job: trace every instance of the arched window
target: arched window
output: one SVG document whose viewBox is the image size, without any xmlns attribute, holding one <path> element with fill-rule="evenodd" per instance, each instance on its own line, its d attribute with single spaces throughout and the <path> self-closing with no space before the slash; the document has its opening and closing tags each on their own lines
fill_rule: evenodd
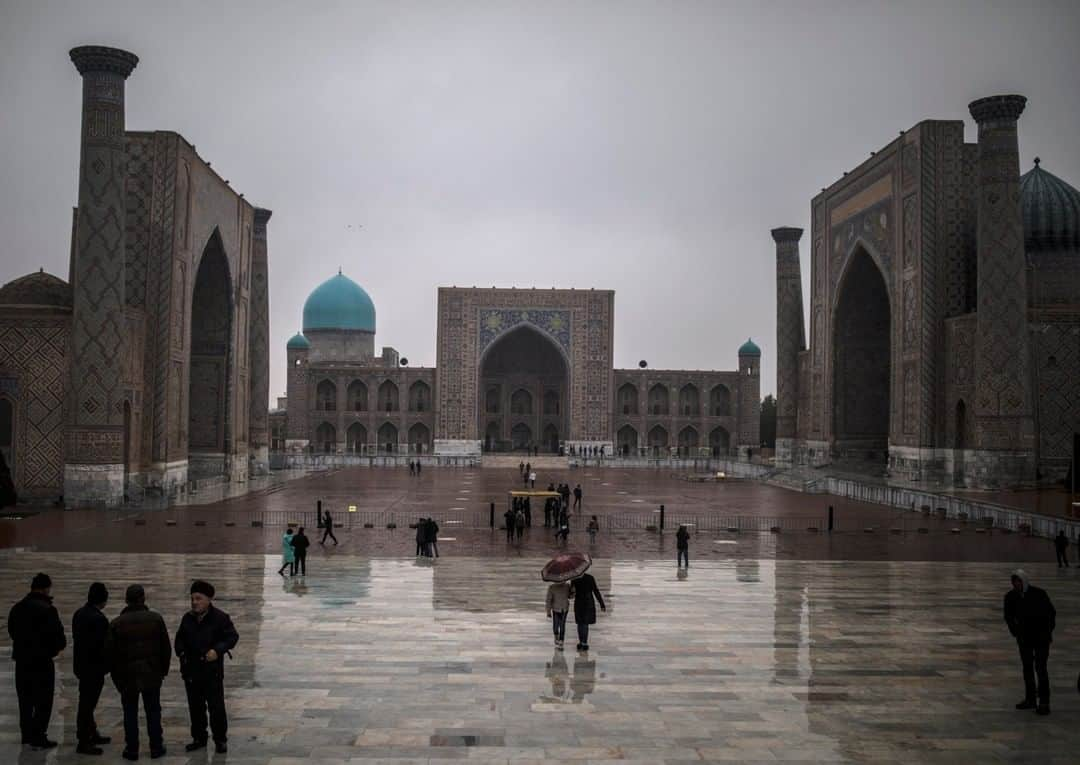
<svg viewBox="0 0 1080 765">
<path fill-rule="evenodd" d="M 485 395 L 485 412 L 491 414 L 497 414 L 500 410 L 500 389 L 496 386 L 492 386 L 487 389 Z"/>
<path fill-rule="evenodd" d="M 422 423 L 416 423 L 409 430 L 409 446 L 418 453 L 424 453 L 430 449 L 430 432 L 426 425 Z"/>
<path fill-rule="evenodd" d="M 649 391 L 648 398 L 648 405 L 649 413 L 656 415 L 665 415 L 669 414 L 669 392 L 666 386 L 659 384 L 652 387 Z"/>
<path fill-rule="evenodd" d="M 15 437 L 14 428 L 15 422 L 13 401 L 9 398 L 0 395 L 0 452 L 9 470 L 14 473 L 14 455 Z"/>
<path fill-rule="evenodd" d="M 617 410 L 625 415 L 635 415 L 639 414 L 638 393 L 636 386 L 630 383 L 626 383 L 619 388 L 617 396 Z"/>
<path fill-rule="evenodd" d="M 680 430 L 678 437 L 678 444 L 681 449 L 686 449 L 697 448 L 699 441 L 698 433 L 695 428 L 688 426 Z"/>
<path fill-rule="evenodd" d="M 315 446 L 316 450 L 325 453 L 334 453 L 336 450 L 336 429 L 332 424 L 324 422 L 317 427 L 316 432 L 316 442 Z"/>
<path fill-rule="evenodd" d="M 519 389 L 512 394 L 511 401 L 511 414 L 532 414 L 532 395 L 527 390 Z"/>
<path fill-rule="evenodd" d="M 512 447 L 515 450 L 525 449 L 532 445 L 532 436 L 531 429 L 525 423 L 519 423 L 513 427 L 511 431 Z"/>
<path fill-rule="evenodd" d="M 543 444 L 545 449 L 550 452 L 555 453 L 558 451 L 559 443 L 559 437 L 558 430 L 553 424 L 549 424 L 544 428 L 543 435 Z"/>
<path fill-rule="evenodd" d="M 667 448 L 669 439 L 667 430 L 661 426 L 654 426 L 649 432 L 649 446 L 655 449 L 663 448 Z"/>
<path fill-rule="evenodd" d="M 700 412 L 700 406 L 698 389 L 692 384 L 686 384 L 680 389 L 679 396 L 679 412 L 684 416 L 697 416 Z"/>
<path fill-rule="evenodd" d="M 378 434 L 379 450 L 388 453 L 393 453 L 397 451 L 398 437 L 398 430 L 392 423 L 386 422 L 379 429 Z"/>
<path fill-rule="evenodd" d="M 428 411 L 431 407 L 431 399 L 430 388 L 424 381 L 416 381 L 410 386 L 409 393 L 409 411 L 420 412 Z M 414 442 L 410 437 L 410 444 Z"/>
<path fill-rule="evenodd" d="M 361 423 L 353 423 L 348 427 L 346 435 L 347 451 L 357 453 L 362 451 L 367 442 L 367 430 Z"/>
<path fill-rule="evenodd" d="M 347 408 L 352 411 L 359 412 L 364 412 L 368 410 L 368 389 L 365 383 L 359 380 L 354 380 L 349 386 L 347 390 Z"/>
<path fill-rule="evenodd" d="M 730 399 L 730 391 L 724 384 L 718 384 L 711 389 L 710 396 L 710 414 L 713 416 L 730 416 L 731 412 Z"/>
<path fill-rule="evenodd" d="M 378 392 L 378 410 L 384 412 L 395 412 L 399 410 L 399 392 L 398 387 L 392 380 L 386 380 L 380 386 Z M 380 436 L 380 444 L 382 440 Z"/>
<path fill-rule="evenodd" d="M 336 410 L 336 387 L 332 381 L 324 380 L 317 385 L 316 394 L 316 410 L 321 411 L 332 411 Z"/>
<path fill-rule="evenodd" d="M 557 391 L 550 390 L 545 392 L 543 399 L 543 413 L 546 415 L 558 415 L 560 408 L 560 397 Z M 549 441 L 545 436 L 545 442 Z"/>
</svg>

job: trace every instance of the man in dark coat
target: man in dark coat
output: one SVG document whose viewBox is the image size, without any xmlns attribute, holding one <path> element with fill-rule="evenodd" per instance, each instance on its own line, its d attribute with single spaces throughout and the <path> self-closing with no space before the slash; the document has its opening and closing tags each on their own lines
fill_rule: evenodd
<svg viewBox="0 0 1080 765">
<path fill-rule="evenodd" d="M 55 680 L 54 658 L 66 647 L 66 637 L 58 612 L 52 604 L 51 591 L 52 582 L 48 575 L 41 572 L 32 578 L 30 593 L 12 607 L 8 617 L 8 632 L 12 642 L 12 659 L 15 663 L 15 682 L 18 699 L 20 728 L 23 744 L 32 746 L 36 750 L 51 749 L 58 744 L 46 737 L 53 704 Z"/>
<path fill-rule="evenodd" d="M 685 567 L 688 568 L 688 553 L 689 533 L 687 527 L 681 523 L 676 535 L 677 549 L 677 567 L 681 567 L 685 561 Z"/>
<path fill-rule="evenodd" d="M 334 524 L 330 513 L 327 509 L 324 514 L 323 521 L 324 534 L 320 542 L 321 546 L 325 544 L 327 538 L 333 539 L 335 546 L 339 543 L 336 537 L 333 533 Z"/>
<path fill-rule="evenodd" d="M 100 735 L 94 716 L 95 709 L 100 697 L 108 670 L 105 654 L 105 644 L 110 622 L 102 612 L 108 600 L 108 590 L 102 582 L 95 582 L 90 585 L 86 604 L 76 611 L 72 619 L 73 673 L 79 681 L 78 690 L 79 694 L 76 721 L 77 754 L 102 755 L 103 751 L 98 745 L 110 743 L 111 739 Z"/>
<path fill-rule="evenodd" d="M 577 484 L 573 491 L 574 500 L 573 507 L 576 511 L 581 508 L 581 504 L 583 493 L 580 484 Z"/>
<path fill-rule="evenodd" d="M 514 537 L 515 518 L 516 513 L 512 506 L 511 508 L 504 513 L 504 520 L 507 542 L 512 542 Z"/>
<path fill-rule="evenodd" d="M 1037 714 L 1049 715 L 1050 687 L 1047 666 L 1049 650 L 1056 621 L 1056 612 L 1048 595 L 1043 589 L 1030 585 L 1026 574 L 1021 570 L 1016 570 L 1011 577 L 1012 588 L 1004 597 L 1004 617 L 1011 634 L 1016 638 L 1021 657 L 1025 684 L 1025 698 L 1016 705 L 1017 709 L 1036 709 Z"/>
<path fill-rule="evenodd" d="M 238 634 L 228 614 L 212 605 L 215 588 L 208 582 L 197 580 L 191 585 L 191 610 L 184 615 L 175 637 L 175 649 L 180 662 L 189 708 L 192 742 L 186 745 L 186 751 L 190 752 L 207 747 L 207 714 L 217 753 L 227 753 L 227 720 L 224 695 L 224 656 L 238 643 Z"/>
<path fill-rule="evenodd" d="M 425 525 L 426 539 L 429 551 L 429 556 L 439 557 L 438 548 L 437 544 L 439 527 L 435 520 L 429 517 Z"/>
<path fill-rule="evenodd" d="M 298 531 L 291 540 L 291 544 L 294 549 L 294 554 L 295 558 L 294 569 L 299 571 L 301 576 L 306 575 L 306 561 L 307 551 L 310 545 L 310 541 L 306 536 L 304 527 L 299 527 Z"/>
<path fill-rule="evenodd" d="M 1058 567 L 1068 567 L 1067 552 L 1069 541 L 1063 529 L 1061 529 L 1055 538 L 1054 541 Z"/>
<path fill-rule="evenodd" d="M 574 610 L 579 638 L 579 642 L 576 647 L 580 652 L 589 650 L 588 641 L 589 625 L 596 623 L 596 611 L 594 599 L 599 603 L 601 610 L 606 611 L 606 606 L 594 578 L 590 574 L 586 573 L 573 581 L 571 594 L 574 599 Z"/>
<path fill-rule="evenodd" d="M 166 755 L 161 720 L 160 690 L 164 677 L 168 674 L 172 655 L 170 642 L 166 626 L 161 615 L 145 606 L 145 591 L 141 585 L 133 584 L 128 587 L 125 594 L 126 606 L 110 625 L 106 636 L 105 653 L 112 680 L 121 697 L 125 738 L 124 760 L 137 760 L 139 747 L 138 710 L 140 696 L 143 704 L 152 760 Z"/>
</svg>

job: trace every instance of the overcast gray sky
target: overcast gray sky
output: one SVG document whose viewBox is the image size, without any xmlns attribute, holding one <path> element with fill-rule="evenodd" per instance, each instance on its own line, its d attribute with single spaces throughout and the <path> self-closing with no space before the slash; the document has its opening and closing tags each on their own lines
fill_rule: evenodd
<svg viewBox="0 0 1080 765">
<path fill-rule="evenodd" d="M 968 141 L 976 136 L 965 106 L 977 97 L 1015 91 L 1030 98 L 1019 132 L 1024 171 L 1039 154 L 1044 168 L 1080 187 L 1080 2 L 569 2 L 200 2 L 0 0 L 0 282 L 41 267 L 66 279 L 71 207 L 76 203 L 80 84 L 66 51 L 77 44 L 108 44 L 135 51 L 142 60 L 128 84 L 128 128 L 178 130 L 250 201 L 275 211 L 269 229 L 273 395 L 284 391 L 284 341 L 299 328 L 303 300 L 340 266 L 371 293 L 377 307 L 377 345 L 393 345 L 414 364 L 435 364 L 437 286 L 600 287 L 615 290 L 615 365 L 699 369 L 734 369 L 737 347 L 750 335 L 764 349 L 762 393 L 774 391 L 774 247 L 768 229 L 787 224 L 809 229 L 810 197 L 924 117 L 966 120 Z M 803 276 L 810 247 L 803 237 Z"/>
</svg>

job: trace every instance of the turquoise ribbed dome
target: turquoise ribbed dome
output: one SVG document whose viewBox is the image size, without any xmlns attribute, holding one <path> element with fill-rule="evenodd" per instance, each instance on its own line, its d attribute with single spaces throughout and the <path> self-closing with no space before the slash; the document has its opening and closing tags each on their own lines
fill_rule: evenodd
<svg viewBox="0 0 1080 765">
<path fill-rule="evenodd" d="M 314 290 L 305 303 L 303 311 L 303 329 L 304 333 L 314 330 L 356 330 L 375 333 L 375 307 L 369 295 L 363 288 L 339 272 Z"/>
<path fill-rule="evenodd" d="M 309 350 L 311 347 L 311 343 L 303 334 L 299 332 L 287 341 L 287 350 Z"/>
<path fill-rule="evenodd" d="M 744 344 L 739 347 L 738 354 L 740 356 L 754 356 L 761 357 L 761 349 L 749 338 Z"/>
<path fill-rule="evenodd" d="M 1025 239 L 1026 252 L 1075 252 L 1080 250 L 1080 191 L 1041 167 L 1040 160 L 1035 158 L 1035 167 L 1020 178 L 1021 208 Z"/>
</svg>

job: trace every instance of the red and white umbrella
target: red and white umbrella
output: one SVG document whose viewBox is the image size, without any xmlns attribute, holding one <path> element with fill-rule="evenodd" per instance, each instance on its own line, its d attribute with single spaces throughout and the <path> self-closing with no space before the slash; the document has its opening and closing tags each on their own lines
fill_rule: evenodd
<svg viewBox="0 0 1080 765">
<path fill-rule="evenodd" d="M 577 578 L 586 572 L 593 562 L 589 554 L 578 552 L 570 552 L 558 555 L 549 561 L 541 570 L 541 576 L 544 581 L 553 582 L 567 582 Z"/>
</svg>

